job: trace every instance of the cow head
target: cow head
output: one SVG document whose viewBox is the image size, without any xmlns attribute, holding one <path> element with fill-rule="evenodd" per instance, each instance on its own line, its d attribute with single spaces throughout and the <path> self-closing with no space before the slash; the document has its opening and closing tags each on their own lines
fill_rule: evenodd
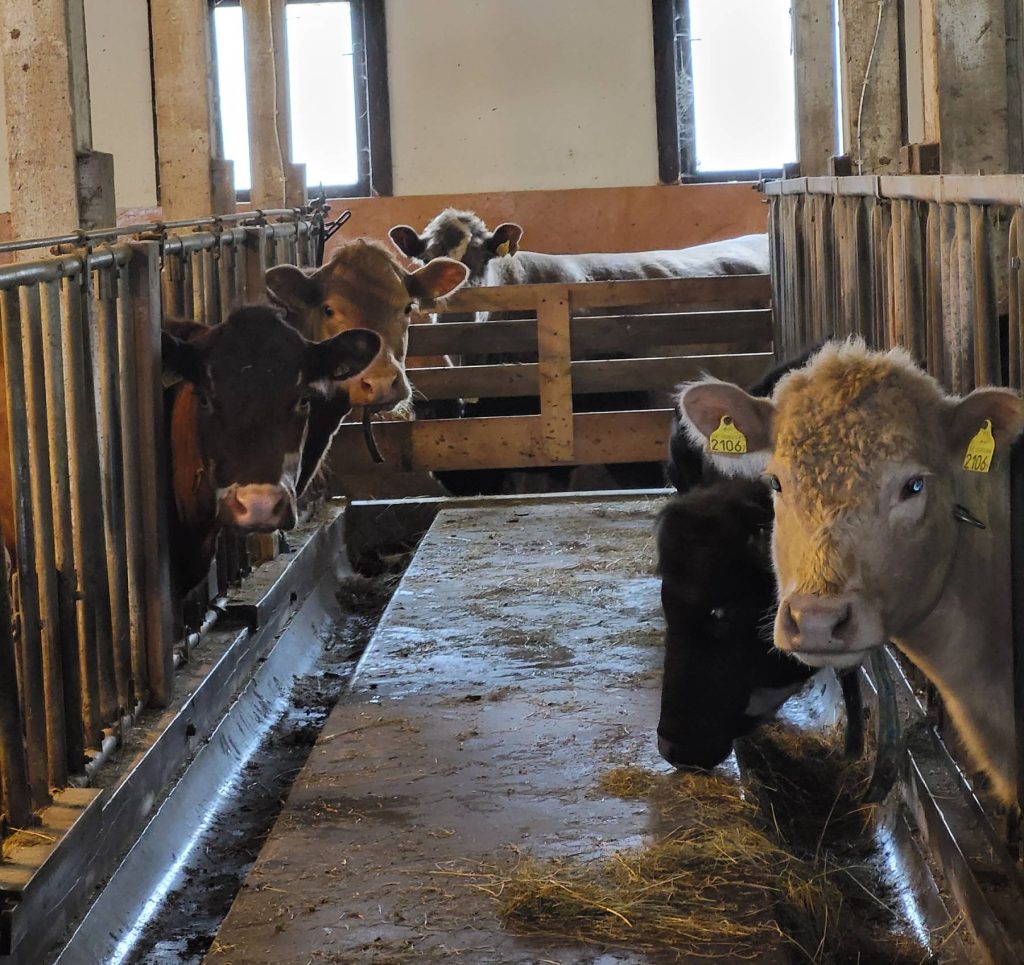
<svg viewBox="0 0 1024 965">
<path fill-rule="evenodd" d="M 306 271 L 291 265 L 276 266 L 266 273 L 266 282 L 271 298 L 283 307 L 288 320 L 307 337 L 318 341 L 353 329 L 368 329 L 380 336 L 380 350 L 369 366 L 342 386 L 353 406 L 371 406 L 389 409 L 409 401 L 412 392 L 404 369 L 411 315 L 463 285 L 468 274 L 465 266 L 449 259 L 440 259 L 414 272 L 407 272 L 383 245 L 360 239 L 340 245 L 328 263 L 319 270 Z"/>
<path fill-rule="evenodd" d="M 421 235 L 407 225 L 394 226 L 389 233 L 391 240 L 402 253 L 417 262 L 428 263 L 439 258 L 450 258 L 465 264 L 469 270 L 469 282 L 471 286 L 482 284 L 488 262 L 495 257 L 517 254 L 523 230 L 517 223 L 502 223 L 492 233 L 475 213 L 448 208 L 436 216 L 426 227 Z"/>
<path fill-rule="evenodd" d="M 859 341 L 827 345 L 808 365 L 781 380 L 772 401 L 754 398 L 735 386 L 710 381 L 685 388 L 680 399 L 682 414 L 695 438 L 705 443 L 727 418 L 746 436 L 748 465 L 763 465 L 776 496 L 773 559 L 780 590 L 774 629 L 775 645 L 813 666 L 854 667 L 871 649 L 910 634 L 936 606 L 943 592 L 964 528 L 954 520 L 960 506 L 987 513 L 993 476 L 1024 426 L 1024 402 L 1007 389 L 979 389 L 964 398 L 950 397 L 902 351 L 871 352 Z M 963 467 L 974 438 L 989 433 L 995 449 L 990 472 L 971 472 Z"/>
<path fill-rule="evenodd" d="M 378 353 L 381 339 L 371 331 L 350 330 L 318 343 L 309 342 L 269 307 L 248 307 L 234 311 L 224 323 L 208 329 L 186 324 L 177 338 L 173 322 L 163 333 L 163 365 L 185 382 L 176 399 L 172 427 L 172 462 L 184 447 L 196 452 L 195 466 L 185 470 L 195 475 L 181 482 L 175 465 L 175 497 L 182 520 L 192 515 L 186 504 L 202 486 L 212 496 L 215 521 L 241 531 L 271 531 L 296 525 L 296 484 L 313 398 L 330 390 L 333 380 L 350 378 L 368 365 Z"/>
<path fill-rule="evenodd" d="M 659 516 L 657 544 L 667 631 L 658 744 L 661 755 L 676 767 L 713 768 L 729 755 L 733 741 L 767 718 L 808 679 L 813 671 L 773 649 L 767 632 L 776 591 L 767 547 L 772 519 L 771 493 L 760 480 L 724 480 L 672 499 Z"/>
</svg>

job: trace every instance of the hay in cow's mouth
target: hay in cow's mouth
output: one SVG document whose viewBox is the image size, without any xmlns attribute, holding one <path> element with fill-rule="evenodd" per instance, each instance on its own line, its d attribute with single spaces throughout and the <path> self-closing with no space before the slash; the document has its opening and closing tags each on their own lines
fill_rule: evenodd
<svg viewBox="0 0 1024 965">
<path fill-rule="evenodd" d="M 746 795 L 725 777 L 685 772 L 665 774 L 634 767 L 613 769 L 600 777 L 599 790 L 625 798 L 649 800 L 664 829 L 649 845 L 594 860 L 522 858 L 507 874 L 490 874 L 481 886 L 495 897 L 504 926 L 517 933 L 674 956 L 712 960 L 777 960 L 780 954 L 793 961 L 836 964 L 854 961 L 919 965 L 930 953 L 877 908 L 865 911 L 865 889 L 859 856 L 836 847 L 835 839 L 858 834 L 866 818 L 858 802 L 866 770 L 843 762 L 835 741 L 778 731 L 769 739 Z M 778 770 L 800 754 L 801 766 L 781 776 Z"/>
</svg>

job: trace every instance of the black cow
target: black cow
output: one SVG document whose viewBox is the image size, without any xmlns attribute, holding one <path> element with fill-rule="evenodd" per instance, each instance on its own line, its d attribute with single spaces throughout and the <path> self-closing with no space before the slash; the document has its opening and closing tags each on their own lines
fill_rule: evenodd
<svg viewBox="0 0 1024 965">
<path fill-rule="evenodd" d="M 163 333 L 163 369 L 181 379 L 167 390 L 165 398 L 172 497 L 172 568 L 176 589 L 183 594 L 200 582 L 209 570 L 219 530 L 225 526 L 238 532 L 263 532 L 294 527 L 296 520 L 296 498 L 301 492 L 299 473 L 304 462 L 318 463 L 348 406 L 347 398 L 335 405 L 336 382 L 356 375 L 370 365 L 381 348 L 380 336 L 362 329 L 346 330 L 322 342 L 310 342 L 268 306 L 237 309 L 222 323 L 209 329 L 194 322 L 167 321 Z M 307 441 L 309 425 L 321 408 L 331 412 L 332 426 L 315 447 Z"/>
<path fill-rule="evenodd" d="M 700 486 L 672 498 L 659 515 L 657 531 L 658 568 L 662 579 L 662 600 L 667 626 L 661 713 L 657 729 L 659 752 L 676 767 L 714 768 L 730 754 L 733 741 L 766 720 L 813 675 L 814 670 L 773 649 L 771 641 L 771 621 L 775 604 L 775 584 L 770 565 L 768 542 L 773 516 L 770 490 L 761 480 L 731 479 Z"/>
</svg>

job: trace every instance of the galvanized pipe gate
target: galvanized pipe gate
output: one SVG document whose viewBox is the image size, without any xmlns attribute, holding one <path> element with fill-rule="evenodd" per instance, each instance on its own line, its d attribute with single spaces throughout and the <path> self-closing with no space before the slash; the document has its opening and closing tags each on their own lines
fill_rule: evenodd
<svg viewBox="0 0 1024 965">
<path fill-rule="evenodd" d="M 160 330 L 164 315 L 216 324 L 240 303 L 265 300 L 264 272 L 276 263 L 313 265 L 323 212 L 317 209 L 250 215 L 246 219 L 204 219 L 186 233 L 187 225 L 152 225 L 129 241 L 72 236 L 86 246 L 31 262 L 0 268 L 0 309 L 6 417 L 0 421 L 9 438 L 14 531 L 3 535 L 13 551 L 14 579 L 9 581 L 6 560 L 0 577 L 0 833 L 32 825 L 33 812 L 50 803 L 52 790 L 88 781 L 88 772 L 125 723 L 143 706 L 165 706 L 174 691 L 175 621 L 170 596 Z M 222 592 L 248 565 L 233 540 L 219 556 L 213 593 Z"/>
</svg>

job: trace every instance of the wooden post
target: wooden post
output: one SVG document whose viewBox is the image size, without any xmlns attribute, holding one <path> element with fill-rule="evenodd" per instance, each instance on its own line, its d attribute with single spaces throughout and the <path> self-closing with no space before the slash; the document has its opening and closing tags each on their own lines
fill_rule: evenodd
<svg viewBox="0 0 1024 965">
<path fill-rule="evenodd" d="M 828 175 L 830 158 L 837 153 L 835 105 L 834 28 L 831 5 L 815 0 L 793 0 L 793 32 L 798 152 L 801 176 Z"/>
<path fill-rule="evenodd" d="M 571 461 L 574 457 L 572 383 L 571 366 L 571 341 L 570 336 L 571 312 L 569 291 L 566 290 L 557 297 L 543 297 L 537 304 L 537 330 L 539 385 L 543 453 L 554 461 Z"/>
<path fill-rule="evenodd" d="M 165 220 L 177 220 L 231 212 L 234 208 L 233 201 L 225 208 L 215 188 L 213 118 L 211 107 L 212 68 L 209 8 L 206 0 L 151 0 L 150 7 L 160 202 Z"/>
<path fill-rule="evenodd" d="M 291 165 L 291 147 L 285 11 L 284 0 L 241 0 L 243 15 L 247 95 L 251 149 L 252 186 L 251 199 L 255 208 L 279 208 L 295 202 L 300 195 L 304 199 L 305 166 Z"/>
<path fill-rule="evenodd" d="M 901 146 L 903 142 L 898 7 L 896 0 L 840 0 L 840 36 L 843 101 L 843 126 L 846 151 L 852 159 L 854 174 L 885 174 L 898 172 Z"/>
<path fill-rule="evenodd" d="M 1008 172 L 1010 146 L 1008 116 L 1006 5 L 1003 0 L 978 0 L 969 4 L 954 0 L 922 0 L 924 92 L 924 140 L 940 144 L 942 174 L 993 174 Z"/>
</svg>

